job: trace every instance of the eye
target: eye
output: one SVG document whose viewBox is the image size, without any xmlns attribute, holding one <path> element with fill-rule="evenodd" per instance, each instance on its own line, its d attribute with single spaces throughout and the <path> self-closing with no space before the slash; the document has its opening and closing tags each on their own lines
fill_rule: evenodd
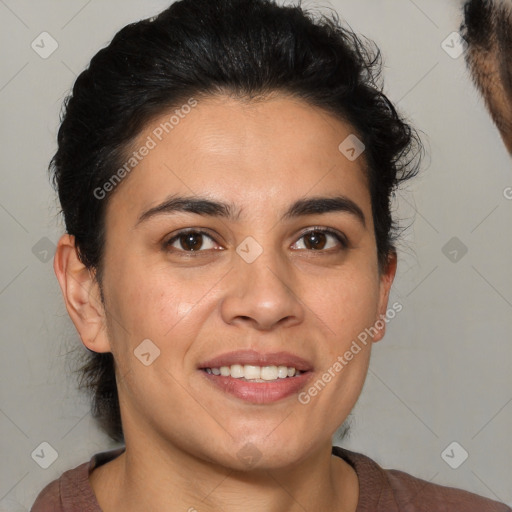
<svg viewBox="0 0 512 512">
<path fill-rule="evenodd" d="M 178 251 L 187 252 L 195 252 L 218 248 L 212 237 L 205 232 L 200 230 L 186 230 L 178 233 L 173 237 L 164 243 L 166 249 L 171 248 Z"/>
<path fill-rule="evenodd" d="M 165 249 L 185 253 L 203 252 L 209 250 L 219 250 L 220 246 L 215 241 L 206 231 L 190 229 L 179 232 L 164 243 Z M 345 236 L 332 230 L 324 228 L 314 228 L 302 234 L 298 241 L 291 247 L 294 249 L 304 249 L 318 252 L 332 249 L 339 245 L 343 250 L 349 246 Z"/>
<path fill-rule="evenodd" d="M 342 235 L 332 230 L 323 228 L 315 228 L 304 233 L 294 245 L 300 244 L 299 241 L 303 239 L 302 246 L 304 247 L 294 247 L 297 249 L 305 249 L 315 251 L 329 250 L 339 245 L 344 249 L 348 247 L 347 239 Z M 332 243 L 333 239 L 335 243 Z"/>
</svg>

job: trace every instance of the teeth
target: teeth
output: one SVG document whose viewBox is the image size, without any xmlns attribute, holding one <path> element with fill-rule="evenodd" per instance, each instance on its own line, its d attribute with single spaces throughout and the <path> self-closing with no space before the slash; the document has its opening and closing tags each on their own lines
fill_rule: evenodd
<svg viewBox="0 0 512 512">
<path fill-rule="evenodd" d="M 236 364 L 229 367 L 224 367 L 225 371 L 229 371 L 230 376 L 234 377 L 235 378 L 240 378 L 244 377 L 244 367 L 240 365 Z"/>
<path fill-rule="evenodd" d="M 278 378 L 286 378 L 288 375 L 288 368 L 285 366 L 279 366 L 278 368 L 277 366 Z"/>
<path fill-rule="evenodd" d="M 243 365 L 235 364 L 230 366 L 223 366 L 219 368 L 206 368 L 206 372 L 213 375 L 230 376 L 234 378 L 242 378 L 246 380 L 250 380 L 262 382 L 265 381 L 272 381 L 289 377 L 297 376 L 302 373 L 293 367 L 281 366 L 265 366 L 263 367 L 251 365 Z"/>
<path fill-rule="evenodd" d="M 276 380 L 278 377 L 278 368 L 275 366 L 269 366 L 265 367 L 261 367 L 261 379 L 269 381 L 270 380 Z"/>
<path fill-rule="evenodd" d="M 244 367 L 244 378 L 251 380 L 261 379 L 261 367 L 258 366 L 246 365 Z"/>
</svg>

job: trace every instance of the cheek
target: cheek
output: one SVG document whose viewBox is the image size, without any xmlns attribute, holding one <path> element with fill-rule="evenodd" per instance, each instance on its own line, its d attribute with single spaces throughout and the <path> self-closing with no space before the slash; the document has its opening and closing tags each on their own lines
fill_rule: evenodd
<svg viewBox="0 0 512 512">
<path fill-rule="evenodd" d="M 310 295 L 308 305 L 316 316 L 320 318 L 327 327 L 327 332 L 333 341 L 334 348 L 338 350 L 343 348 L 343 345 L 355 338 L 364 330 L 375 322 L 378 310 L 379 292 L 378 280 L 374 276 L 358 272 L 354 269 L 348 269 L 339 272 L 336 277 L 325 281 L 321 286 L 315 286 L 315 293 Z"/>
<path fill-rule="evenodd" d="M 377 298 L 376 287 L 363 286 L 362 282 L 345 282 L 345 286 L 318 296 L 318 311 L 322 312 L 321 317 L 324 323 L 328 325 L 328 336 L 325 340 L 321 355 L 321 364 L 315 377 L 304 391 L 299 395 L 298 399 L 309 419 L 308 423 L 313 431 L 327 431 L 334 432 L 352 410 L 361 393 L 367 373 L 371 351 L 371 339 L 367 329 L 373 325 L 377 311 Z"/>
<path fill-rule="evenodd" d="M 171 272 L 168 265 L 155 265 L 151 266 L 125 262 L 115 267 L 106 280 L 108 295 L 107 312 L 114 356 L 119 356 L 127 352 L 132 353 L 135 347 L 145 339 L 150 339 L 162 350 L 172 342 L 173 353 L 177 354 L 181 349 L 186 350 L 185 343 L 180 343 L 179 339 L 193 339 L 195 333 L 199 330 L 207 315 L 205 305 L 211 302 L 213 293 L 212 286 L 218 279 L 211 275 L 196 275 L 192 281 L 184 272 Z M 185 328 L 186 336 L 182 336 Z"/>
</svg>

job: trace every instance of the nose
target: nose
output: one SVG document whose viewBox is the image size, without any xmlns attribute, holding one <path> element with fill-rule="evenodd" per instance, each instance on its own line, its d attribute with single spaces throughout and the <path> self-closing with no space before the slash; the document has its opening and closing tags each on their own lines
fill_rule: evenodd
<svg viewBox="0 0 512 512">
<path fill-rule="evenodd" d="M 297 284 L 292 269 L 288 268 L 286 263 L 280 260 L 277 256 L 265 251 L 256 261 L 249 263 L 237 256 L 234 263 L 235 267 L 230 274 L 230 284 L 221 305 L 221 314 L 224 322 L 231 325 L 248 326 L 261 331 L 266 331 L 285 326 L 289 327 L 300 324 L 304 318 L 304 306 L 293 286 Z"/>
</svg>

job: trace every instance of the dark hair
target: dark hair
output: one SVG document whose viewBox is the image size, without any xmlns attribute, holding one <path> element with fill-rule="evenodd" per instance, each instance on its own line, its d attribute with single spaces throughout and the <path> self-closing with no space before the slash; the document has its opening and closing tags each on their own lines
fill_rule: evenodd
<svg viewBox="0 0 512 512">
<path fill-rule="evenodd" d="M 512 152 L 512 129 L 510 99 L 512 95 L 512 69 L 510 58 L 510 53 L 512 49 L 512 9 L 508 4 L 486 0 L 469 0 L 464 5 L 464 19 L 460 27 L 460 32 L 468 44 L 468 48 L 465 54 L 465 61 L 471 73 L 471 78 L 483 97 L 494 122 L 501 132 L 509 151 Z"/>
<path fill-rule="evenodd" d="M 398 234 L 398 227 L 390 212 L 391 195 L 397 184 L 417 174 L 423 149 L 417 132 L 403 120 L 383 92 L 380 83 L 381 57 L 379 49 L 364 42 L 350 30 L 342 27 L 337 14 L 315 16 L 301 7 L 300 0 L 298 6 L 280 6 L 270 0 L 182 0 L 176 2 L 156 17 L 128 25 L 119 31 L 108 46 L 93 57 L 88 68 L 80 74 L 64 104 L 64 112 L 58 135 L 58 149 L 50 164 L 54 185 L 58 191 L 67 233 L 74 235 L 80 261 L 94 272 L 101 291 L 106 199 L 98 200 L 93 191 L 108 181 L 122 163 L 130 145 L 153 118 L 191 98 L 227 95 L 243 100 L 263 99 L 270 93 L 281 92 L 303 100 L 332 114 L 349 123 L 365 146 L 364 157 L 372 204 L 379 268 L 384 270 Z M 87 363 L 81 369 L 81 386 L 92 392 L 94 414 L 105 431 L 115 440 L 123 440 L 112 354 L 91 353 Z"/>
</svg>

